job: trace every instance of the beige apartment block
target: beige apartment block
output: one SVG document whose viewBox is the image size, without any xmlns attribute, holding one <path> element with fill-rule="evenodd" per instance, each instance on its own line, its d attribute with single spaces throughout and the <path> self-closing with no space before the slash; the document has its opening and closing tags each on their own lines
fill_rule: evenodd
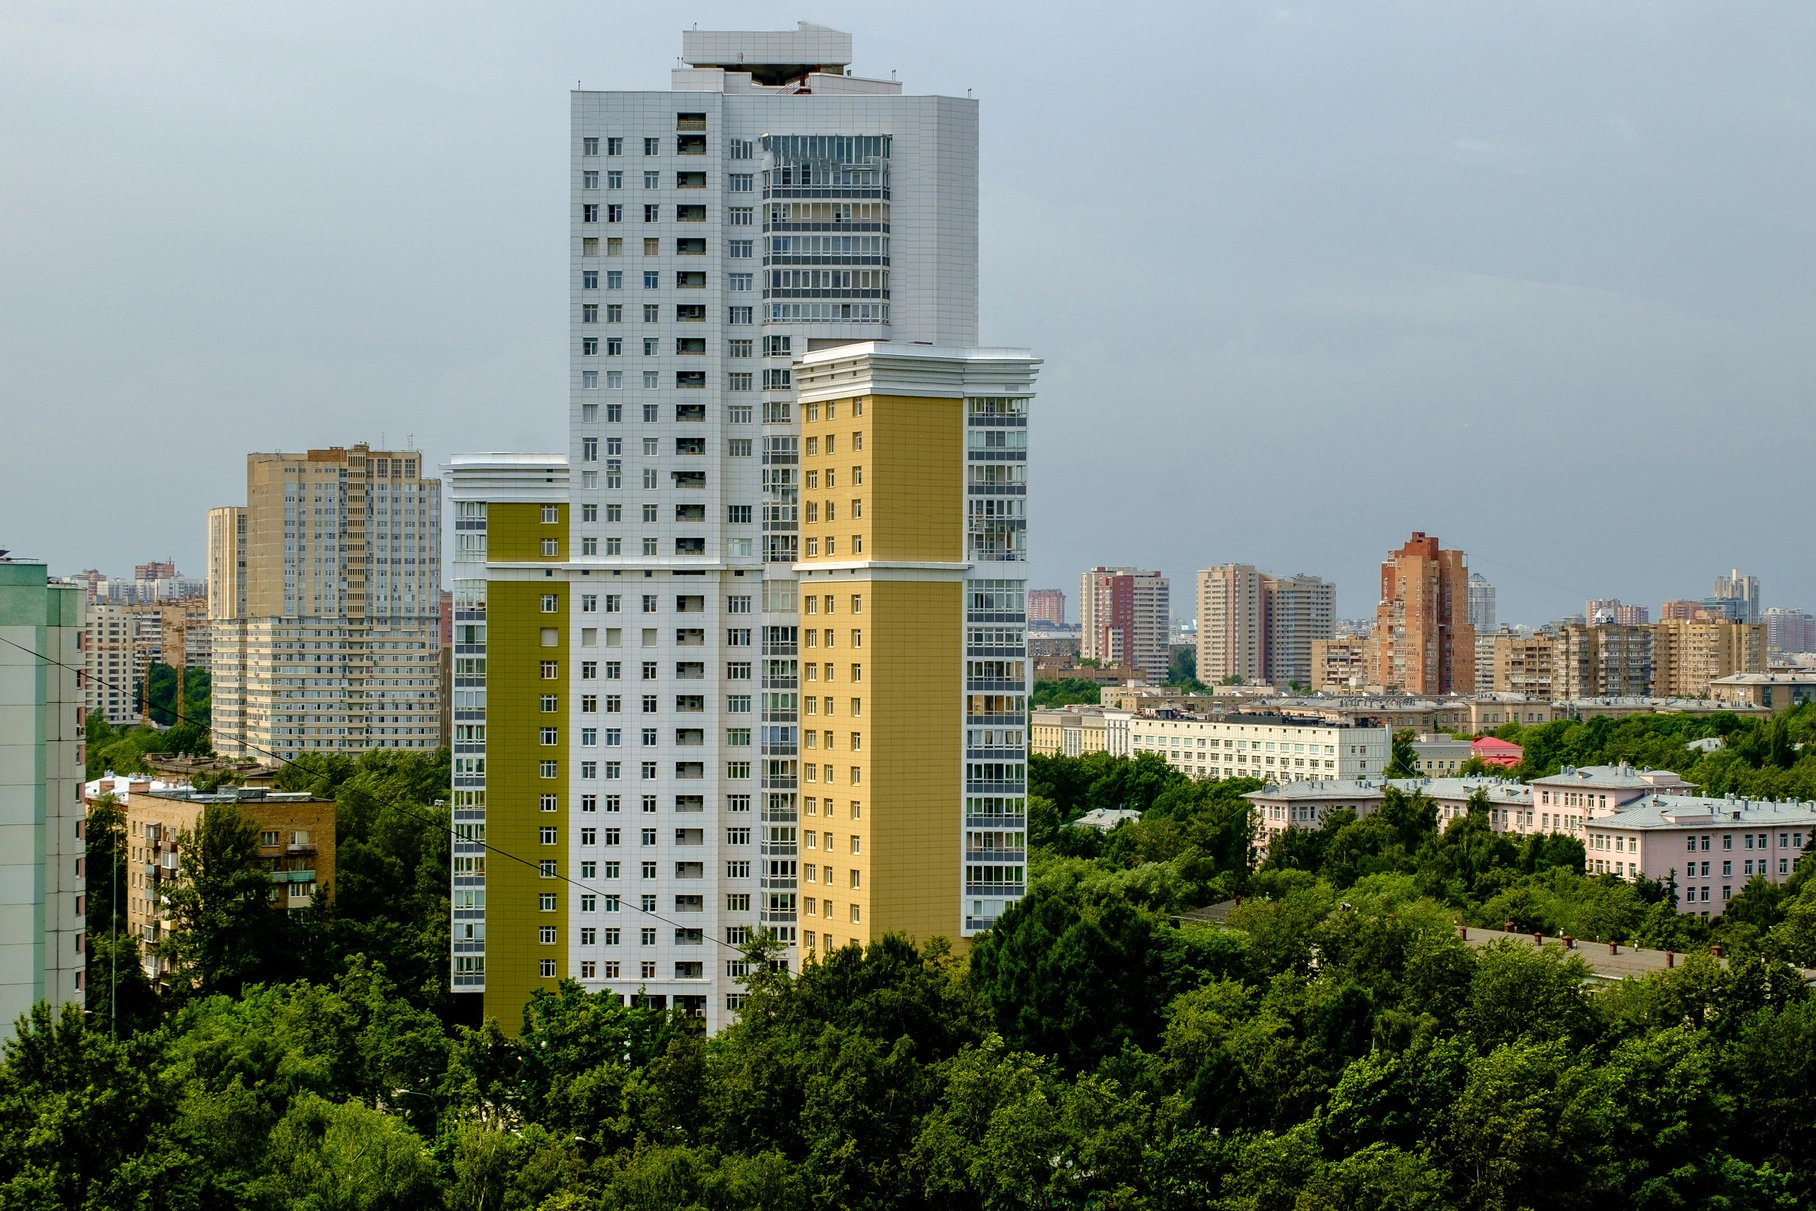
<svg viewBox="0 0 1816 1211">
<path fill-rule="evenodd" d="M 208 616 L 212 619 L 232 619 L 246 616 L 246 543 L 247 509 L 241 505 L 210 509 L 208 516 Z"/>
<path fill-rule="evenodd" d="M 1765 626 L 1704 618 L 1699 619 L 1667 619 L 1653 626 L 1652 659 L 1653 672 L 1652 697 L 1709 698 L 1713 681 L 1734 674 L 1765 672 L 1766 650 Z"/>
<path fill-rule="evenodd" d="M 1553 638 L 1547 635 L 1522 635 L 1505 629 L 1493 636 L 1492 653 L 1493 666 L 1492 693 L 1511 694 L 1532 698 L 1548 699 L 1552 696 L 1554 647 Z"/>
<path fill-rule="evenodd" d="M 108 724 L 118 727 L 128 726 L 136 721 L 138 692 L 136 648 L 137 625 L 130 606 L 96 604 L 87 606 L 83 639 L 85 672 L 84 681 L 85 710 L 90 714 L 99 711 Z"/>
<path fill-rule="evenodd" d="M 145 970 L 154 981 L 162 981 L 169 971 L 169 960 L 158 953 L 172 926 L 167 893 L 181 876 L 185 852 L 208 804 L 230 803 L 261 831 L 258 863 L 270 876 L 268 899 L 274 908 L 293 910 L 309 908 L 319 887 L 332 884 L 334 874 L 336 806 L 332 800 L 318 800 L 306 793 L 244 791 L 212 796 L 194 794 L 186 788 L 162 792 L 149 789 L 144 793 L 131 793 L 125 802 L 130 886 L 126 889 L 128 928 L 140 938 Z"/>
<path fill-rule="evenodd" d="M 1551 692 L 1558 697 L 1573 699 L 1612 696 L 1641 696 L 1648 693 L 1653 681 L 1652 627 L 1605 623 L 1597 625 L 1564 625 L 1553 641 Z"/>
<path fill-rule="evenodd" d="M 219 753 L 276 763 L 309 752 L 357 753 L 375 748 L 434 749 L 440 741 L 440 480 L 426 476 L 419 452 L 375 451 L 361 444 L 295 453 L 256 453 L 248 456 L 247 506 L 210 511 L 210 609 L 214 616 L 214 746 Z M 213 580 L 238 574 L 238 583 Z"/>
<path fill-rule="evenodd" d="M 1353 635 L 1315 640 L 1312 645 L 1311 689 L 1315 694 L 1329 691 L 1339 693 L 1359 689 L 1366 685 L 1370 667 L 1369 639 Z"/>
<path fill-rule="evenodd" d="M 1250 564 L 1227 564 L 1201 570 L 1197 575 L 1198 639 L 1197 667 L 1199 680 L 1211 685 L 1236 675 L 1246 682 L 1266 679 L 1268 667 L 1265 620 L 1265 582 L 1269 577 Z"/>
</svg>

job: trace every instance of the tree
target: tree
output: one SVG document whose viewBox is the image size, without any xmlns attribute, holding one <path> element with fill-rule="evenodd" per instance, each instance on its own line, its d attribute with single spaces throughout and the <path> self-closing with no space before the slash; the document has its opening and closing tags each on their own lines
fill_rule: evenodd
<svg viewBox="0 0 1816 1211">
<path fill-rule="evenodd" d="M 85 1001 L 96 1029 L 109 1033 L 130 1032 L 155 1026 L 157 1015 L 153 992 L 142 966 L 138 939 L 128 930 L 124 903 L 130 886 L 124 812 L 113 793 L 105 793 L 91 803 L 84 830 L 87 897 L 86 908 L 86 950 L 88 989 Z"/>
<path fill-rule="evenodd" d="M 1087 678 L 1065 678 L 1056 680 L 1041 680 L 1035 682 L 1030 700 L 1031 708 L 1054 708 L 1076 703 L 1081 704 L 1097 705 L 1101 699 L 1101 691 L 1098 683 Z"/>
<path fill-rule="evenodd" d="M 1394 732 L 1392 742 L 1392 757 L 1386 775 L 1391 778 L 1411 778 L 1419 776 L 1417 754 L 1413 747 L 1416 731 L 1411 728 L 1402 728 Z"/>
<path fill-rule="evenodd" d="M 176 882 L 167 894 L 173 924 L 159 952 L 170 964 L 170 989 L 179 995 L 237 994 L 246 983 L 262 978 L 271 959 L 294 949 L 288 909 L 270 907 L 271 880 L 260 864 L 260 829 L 231 803 L 206 804 L 194 830 L 178 835 L 179 868 Z"/>
</svg>

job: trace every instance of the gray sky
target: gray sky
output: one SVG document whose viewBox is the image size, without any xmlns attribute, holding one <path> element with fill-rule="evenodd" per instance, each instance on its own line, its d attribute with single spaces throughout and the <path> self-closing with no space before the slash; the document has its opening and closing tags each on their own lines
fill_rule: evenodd
<svg viewBox="0 0 1816 1211">
<path fill-rule="evenodd" d="M 1415 528 L 1439 535 L 1499 586 L 1502 619 L 1538 622 L 1580 609 L 1585 593 L 1641 602 L 1700 595 L 1731 565 L 1760 576 L 1766 604 L 1816 607 L 1816 566 L 1796 507 L 1811 461 L 1816 330 L 1816 8 L 1661 3 L 1024 5 L 927 2 L 817 8 L 771 5 L 0 3 L 0 546 L 117 574 L 164 554 L 202 573 L 207 507 L 244 501 L 244 452 L 414 437 L 424 451 L 564 447 L 568 89 L 666 86 L 684 27 L 786 28 L 805 18 L 854 32 L 858 74 L 898 72 L 911 92 L 975 93 L 982 101 L 982 340 L 1032 346 L 1045 361 L 1032 450 L 1033 583 L 1075 591 L 1085 565 L 1122 562 L 1165 569 L 1183 611 L 1193 569 L 1231 560 L 1334 578 L 1343 616 L 1372 610 L 1378 560 Z"/>
</svg>

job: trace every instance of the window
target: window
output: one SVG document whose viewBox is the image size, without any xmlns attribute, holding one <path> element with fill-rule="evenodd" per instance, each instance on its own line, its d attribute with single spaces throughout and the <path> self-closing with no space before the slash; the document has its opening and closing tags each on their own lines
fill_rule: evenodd
<svg viewBox="0 0 1816 1211">
<path fill-rule="evenodd" d="M 729 240 L 728 245 L 728 257 L 735 259 L 751 258 L 753 254 L 753 241 L 746 239 L 741 240 Z"/>
<path fill-rule="evenodd" d="M 597 189 L 599 186 L 599 173 L 596 171 L 588 171 L 583 173 L 583 188 L 588 189 Z"/>
<path fill-rule="evenodd" d="M 729 291 L 740 292 L 753 290 L 753 275 L 749 273 L 729 273 L 727 277 L 727 287 Z"/>
<path fill-rule="evenodd" d="M 584 304 L 582 307 L 582 324 L 595 324 L 599 322 L 598 317 L 598 306 L 595 304 Z"/>
<path fill-rule="evenodd" d="M 646 170 L 643 174 L 643 188 L 647 190 L 660 189 L 660 172 L 652 170 Z M 650 251 L 646 247 L 646 253 Z"/>
<path fill-rule="evenodd" d="M 539 960 L 538 970 L 540 978 L 554 978 L 556 975 L 556 962 L 553 960 Z"/>
<path fill-rule="evenodd" d="M 608 223 L 618 223 L 623 221 L 623 208 L 622 204 L 608 204 L 606 208 L 606 218 Z"/>
<path fill-rule="evenodd" d="M 744 206 L 735 206 L 727 208 L 728 226 L 754 226 L 754 211 L 752 207 Z"/>
<path fill-rule="evenodd" d="M 747 371 L 727 373 L 727 390 L 735 392 L 747 392 L 752 390 L 754 379 L 753 372 Z M 749 342 L 744 342 L 747 346 Z M 732 342 L 736 344 L 740 342 Z"/>
<path fill-rule="evenodd" d="M 583 155 L 589 157 L 595 157 L 599 155 L 599 148 L 600 140 L 596 137 L 583 138 Z"/>
<path fill-rule="evenodd" d="M 657 137 L 646 137 L 643 141 L 644 156 L 655 156 L 659 154 L 661 140 Z"/>
<path fill-rule="evenodd" d="M 607 171 L 606 178 L 606 188 L 614 190 L 618 190 L 623 188 L 623 174 L 622 170 Z"/>
<path fill-rule="evenodd" d="M 613 137 L 606 140 L 608 156 L 619 156 L 623 155 L 623 147 L 624 141 L 622 137 Z"/>
<path fill-rule="evenodd" d="M 659 206 L 656 204 L 645 204 L 643 207 L 643 221 L 647 223 L 659 222 Z"/>
<path fill-rule="evenodd" d="M 754 307 L 746 305 L 729 307 L 728 324 L 733 325 L 749 325 L 753 323 Z"/>
<path fill-rule="evenodd" d="M 558 680 L 558 661 L 541 661 L 540 666 L 540 675 L 542 680 Z"/>
<path fill-rule="evenodd" d="M 747 193 L 753 191 L 753 180 L 754 174 L 744 173 L 729 174 L 728 192 L 735 193 Z"/>
<path fill-rule="evenodd" d="M 583 206 L 583 223 L 593 224 L 599 222 L 599 217 L 600 207 L 596 204 L 587 204 Z"/>
</svg>

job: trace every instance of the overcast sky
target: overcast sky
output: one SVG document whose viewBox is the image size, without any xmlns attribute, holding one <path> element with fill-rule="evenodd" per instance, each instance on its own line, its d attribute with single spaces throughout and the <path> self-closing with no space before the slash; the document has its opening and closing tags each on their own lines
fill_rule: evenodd
<svg viewBox="0 0 1816 1211">
<path fill-rule="evenodd" d="M 1816 606 L 1811 529 L 1802 511 L 1815 431 L 1816 7 L 1658 3 L 1021 5 L 929 2 L 860 5 L 40 3 L 0 1 L 0 547 L 116 574 L 166 554 L 201 575 L 208 507 L 244 501 L 244 453 L 410 437 L 436 462 L 453 450 L 565 447 L 568 90 L 666 87 L 684 27 L 781 28 L 812 19 L 855 34 L 855 72 L 982 101 L 982 341 L 1032 347 L 1045 361 L 1032 441 L 1032 583 L 1065 587 L 1075 620 L 1078 572 L 1095 562 L 1155 566 L 1173 577 L 1175 613 L 1189 613 L 1192 570 L 1230 560 L 1335 579 L 1342 616 L 1372 611 L 1379 559 L 1415 528 L 1437 535 L 1498 585 L 1502 619 L 1536 623 L 1578 610 L 1589 593 L 1645 603 L 1709 594 L 1713 576 L 1735 565 L 1760 577 L 1766 605 Z"/>
</svg>

